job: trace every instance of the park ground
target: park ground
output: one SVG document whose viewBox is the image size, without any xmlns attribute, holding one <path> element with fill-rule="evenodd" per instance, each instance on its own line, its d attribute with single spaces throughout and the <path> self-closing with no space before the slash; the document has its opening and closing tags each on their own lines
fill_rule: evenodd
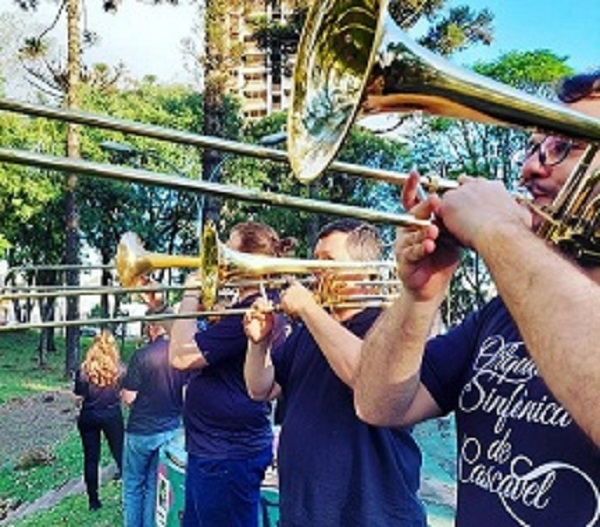
<svg viewBox="0 0 600 527">
<path fill-rule="evenodd" d="M 99 511 L 89 512 L 81 477 L 82 455 L 76 425 L 78 410 L 77 403 L 71 392 L 71 382 L 63 376 L 63 355 L 59 352 L 50 355 L 47 367 L 42 370 L 37 367 L 37 339 L 35 333 L 0 334 L 0 461 L 0 527 L 78 527 L 83 524 L 92 527 L 113 527 L 121 524 L 120 482 L 111 479 L 112 469 L 107 449 L 103 452 L 104 482 L 100 495 L 105 506 Z M 415 434 L 423 450 L 424 461 L 421 493 L 427 508 L 430 527 L 448 527 L 452 526 L 455 486 L 453 479 L 454 467 L 454 431 L 451 421 L 446 419 L 432 422 L 415 430 Z M 137 343 L 129 343 L 124 352 L 125 359 Z"/>
</svg>

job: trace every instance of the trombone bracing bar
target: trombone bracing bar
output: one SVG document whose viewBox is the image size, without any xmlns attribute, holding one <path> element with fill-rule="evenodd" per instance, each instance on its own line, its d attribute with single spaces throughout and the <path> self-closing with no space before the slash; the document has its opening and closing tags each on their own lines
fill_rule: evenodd
<svg viewBox="0 0 600 527">
<path fill-rule="evenodd" d="M 53 321 L 30 322 L 12 324 L 0 325 L 0 333 L 4 333 L 14 331 L 19 331 L 25 329 L 41 329 L 61 327 L 97 326 L 107 324 L 119 324 L 139 321 L 150 322 L 164 320 L 187 319 L 195 319 L 205 316 L 236 315 L 242 315 L 248 311 L 248 309 L 231 309 L 220 311 L 200 311 L 192 313 L 165 313 L 152 315 L 142 314 L 135 316 L 130 316 L 107 318 L 84 319 Z"/>
<path fill-rule="evenodd" d="M 69 288 L 61 286 L 56 286 L 51 289 L 40 287 L 36 289 L 23 287 L 0 289 L 0 302 L 11 300 L 59 298 L 68 297 L 104 295 L 122 295 L 152 293 L 165 293 L 179 291 L 195 290 L 198 287 L 181 285 L 169 285 L 171 286 L 121 287 L 81 287 L 77 286 Z"/>
</svg>

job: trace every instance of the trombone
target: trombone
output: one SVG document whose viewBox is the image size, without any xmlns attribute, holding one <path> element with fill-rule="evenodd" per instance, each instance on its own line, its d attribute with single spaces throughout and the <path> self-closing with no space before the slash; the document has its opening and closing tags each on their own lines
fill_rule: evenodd
<svg viewBox="0 0 600 527">
<path fill-rule="evenodd" d="M 327 261 L 269 257 L 238 252 L 227 247 L 219 241 L 214 226 L 209 222 L 204 229 L 200 255 L 196 256 L 182 256 L 147 252 L 137 234 L 129 232 L 124 234 L 118 246 L 115 262 L 118 276 L 123 288 L 102 288 L 43 291 L 5 294 L 1 299 L 74 296 L 86 294 L 111 293 L 117 294 L 134 293 L 144 294 L 176 290 L 200 289 L 203 310 L 187 314 L 161 313 L 146 315 L 59 321 L 47 321 L 0 325 L 0 333 L 20 329 L 37 329 L 125 323 L 137 321 L 155 321 L 245 314 L 250 308 L 239 308 L 213 309 L 217 304 L 217 299 L 232 291 L 251 287 L 276 289 L 285 287 L 289 282 L 285 275 L 298 276 L 301 282 L 315 286 L 315 298 L 322 306 L 330 308 L 353 308 L 384 307 L 393 301 L 400 293 L 401 281 L 394 279 L 395 263 L 390 261 Z M 197 286 L 144 286 L 147 275 L 156 270 L 170 267 L 198 269 L 199 279 Z M 346 293 L 348 287 L 361 288 L 359 293 Z M 357 275 L 367 275 L 371 278 L 356 279 Z M 318 278 L 312 277 L 316 273 L 323 273 Z M 275 305 L 274 310 L 281 309 Z"/>
<path fill-rule="evenodd" d="M 318 298 L 322 303 L 328 306 L 345 303 L 357 303 L 385 300 L 398 293 L 399 281 L 393 282 L 389 277 L 395 275 L 395 263 L 391 261 L 345 261 L 313 260 L 279 257 L 272 257 L 238 252 L 229 248 L 219 240 L 214 225 L 210 222 L 205 225 L 202 237 L 201 250 L 199 256 L 187 256 L 169 255 L 147 252 L 137 235 L 130 232 L 123 235 L 117 249 L 116 263 L 117 271 L 121 284 L 126 287 L 135 286 L 148 274 L 158 269 L 172 267 L 197 269 L 199 277 L 198 284 L 202 306 L 210 310 L 216 303 L 220 292 L 224 288 L 270 287 L 285 286 L 289 280 L 280 277 L 287 275 L 309 276 L 318 273 L 326 275 L 319 281 Z M 366 295 L 360 298 L 350 298 L 344 295 L 342 284 L 344 276 L 368 275 L 378 277 L 375 281 L 365 280 L 352 280 L 352 285 L 371 286 L 379 286 L 383 293 L 376 295 Z"/>
<path fill-rule="evenodd" d="M 332 0 L 312 3 L 303 30 L 295 64 L 291 108 L 288 114 L 288 153 L 293 171 L 300 180 L 307 182 L 316 178 L 331 164 L 353 122 L 362 116 L 420 110 L 430 114 L 478 121 L 486 123 L 532 128 L 587 142 L 589 146 L 550 208 L 543 211 L 539 235 L 583 262 L 600 262 L 600 198 L 595 190 L 600 180 L 600 170 L 587 171 L 600 145 L 600 120 L 548 101 L 542 100 L 493 80 L 459 68 L 423 48 L 406 36 L 391 15 L 390 1 L 352 0 Z M 394 12 L 415 12 L 415 1 L 399 0 L 394 3 Z"/>
</svg>

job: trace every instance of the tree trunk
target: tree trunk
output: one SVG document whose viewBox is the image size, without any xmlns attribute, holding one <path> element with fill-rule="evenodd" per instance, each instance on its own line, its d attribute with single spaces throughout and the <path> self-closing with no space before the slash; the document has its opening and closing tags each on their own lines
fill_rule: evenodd
<svg viewBox="0 0 600 527">
<path fill-rule="evenodd" d="M 110 314 L 110 294 L 102 294 L 100 298 L 101 318 L 109 318 Z M 113 286 L 112 276 L 111 272 L 107 269 L 103 269 L 101 275 L 101 288 L 107 288 Z M 106 265 L 110 263 L 110 256 L 103 251 L 102 258 L 102 264 Z M 104 324 L 102 329 L 104 329 L 111 324 Z M 114 330 L 114 328 L 110 328 L 108 329 Z"/>
<path fill-rule="evenodd" d="M 68 52 L 68 77 L 67 108 L 72 109 L 78 109 L 79 105 L 78 98 L 81 63 L 80 18 L 80 0 L 68 0 L 67 12 L 68 20 L 67 24 Z M 66 233 L 65 264 L 70 265 L 79 265 L 79 216 L 76 193 L 77 181 L 77 174 L 69 173 L 66 177 Z M 79 327 L 68 327 L 66 333 L 66 352 L 65 369 L 68 377 L 77 369 L 79 364 L 80 348 L 80 332 Z M 67 128 L 67 158 L 80 158 L 80 150 L 79 131 L 77 125 L 69 124 Z M 67 298 L 67 320 L 77 320 L 80 316 L 79 299 L 78 295 Z M 67 270 L 67 286 L 79 286 L 80 282 L 79 271 L 75 270 Z"/>
<path fill-rule="evenodd" d="M 210 136 L 224 137 L 221 120 L 223 97 L 227 90 L 226 81 L 228 77 L 227 64 L 230 55 L 227 17 L 228 11 L 236 3 L 225 0 L 207 0 L 205 10 L 205 43 L 203 117 L 203 134 Z M 221 182 L 221 166 L 222 156 L 218 151 L 207 149 L 202 152 L 202 171 L 204 179 L 216 182 Z M 220 218 L 221 198 L 209 195 L 202 200 L 202 222 L 212 221 L 218 226 Z"/>
<path fill-rule="evenodd" d="M 54 339 L 54 328 L 45 328 L 40 331 L 40 336 L 38 344 L 38 368 L 43 369 L 48 366 L 47 353 L 56 351 Z M 40 317 L 42 322 L 50 321 L 54 321 L 56 299 L 53 297 L 47 297 L 39 299 L 39 305 Z M 36 285 L 41 286 L 56 286 L 60 282 L 58 272 L 54 270 L 42 270 L 37 273 Z"/>
<path fill-rule="evenodd" d="M 54 329 L 52 328 L 41 329 L 38 345 L 38 366 L 41 370 L 47 368 L 48 364 L 47 356 L 49 352 L 56 351 L 54 340 Z M 55 305 L 55 298 L 40 299 L 39 306 L 42 321 L 54 321 Z"/>
</svg>

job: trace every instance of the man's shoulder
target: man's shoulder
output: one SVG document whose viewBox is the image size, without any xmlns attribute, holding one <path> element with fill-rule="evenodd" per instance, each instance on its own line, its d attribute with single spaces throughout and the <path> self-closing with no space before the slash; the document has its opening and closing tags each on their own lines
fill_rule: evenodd
<svg viewBox="0 0 600 527">
<path fill-rule="evenodd" d="M 132 356 L 131 359 L 136 361 L 142 364 L 156 360 L 161 358 L 168 357 L 168 340 L 162 339 L 158 339 L 148 343 L 135 351 Z"/>
</svg>

